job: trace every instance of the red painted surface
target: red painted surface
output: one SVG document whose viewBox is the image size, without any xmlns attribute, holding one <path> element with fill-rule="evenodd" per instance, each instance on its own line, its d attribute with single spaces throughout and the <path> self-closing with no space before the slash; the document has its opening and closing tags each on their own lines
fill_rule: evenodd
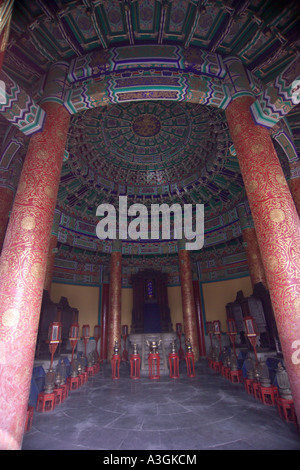
<svg viewBox="0 0 300 470">
<path fill-rule="evenodd" d="M 70 118 L 69 112 L 62 106 L 55 103 L 47 103 L 43 106 L 47 114 L 43 131 L 33 136 L 30 141 L 3 246 L 0 268 L 0 377 L 0 447 L 4 449 L 17 449 L 21 446 L 28 403 L 38 327 L 49 245 L 62 164 Z"/>
<path fill-rule="evenodd" d="M 268 130 L 254 123 L 250 110 L 253 98 L 244 96 L 238 98 L 231 102 L 226 111 L 229 128 L 239 162 L 255 227 L 273 307 L 282 349 L 289 378 L 297 416 L 300 417 L 300 220 L 284 174 L 270 136 Z"/>
</svg>

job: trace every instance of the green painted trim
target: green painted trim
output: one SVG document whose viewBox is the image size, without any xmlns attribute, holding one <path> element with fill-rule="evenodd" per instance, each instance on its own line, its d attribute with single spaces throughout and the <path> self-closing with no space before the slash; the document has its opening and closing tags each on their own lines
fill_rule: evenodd
<svg viewBox="0 0 300 470">
<path fill-rule="evenodd" d="M 88 287 L 98 287 L 99 289 L 99 284 L 91 284 L 77 283 L 58 281 L 56 281 L 56 280 L 51 283 L 55 284 L 59 284 L 70 285 Z"/>
<path fill-rule="evenodd" d="M 218 279 L 217 280 L 203 281 L 200 280 L 199 282 L 202 284 L 217 282 L 223 282 L 231 280 L 239 279 L 241 278 L 250 277 L 250 275 L 249 274 L 245 274 L 243 275 L 242 275 L 234 277 Z"/>
</svg>

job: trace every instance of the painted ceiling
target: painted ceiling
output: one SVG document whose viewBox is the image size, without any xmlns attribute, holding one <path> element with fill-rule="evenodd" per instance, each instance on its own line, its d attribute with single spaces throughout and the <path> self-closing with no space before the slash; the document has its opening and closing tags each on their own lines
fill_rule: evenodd
<svg viewBox="0 0 300 470">
<path fill-rule="evenodd" d="M 89 252 L 106 252 L 95 245 L 89 229 L 96 221 L 95 213 L 97 205 L 103 202 L 114 203 L 119 195 L 127 195 L 131 202 L 154 203 L 204 203 L 208 222 L 207 229 L 221 230 L 222 225 L 236 222 L 232 213 L 237 204 L 245 200 L 244 186 L 236 156 L 230 138 L 223 110 L 185 102 L 141 101 L 109 105 L 77 113 L 72 116 L 62 173 L 57 205 L 70 222 L 61 225 L 67 231 L 61 231 L 60 247 L 76 246 L 67 229 L 86 237 L 80 248 Z M 299 1 L 251 0 L 136 0 L 25 0 L 15 0 L 10 36 L 3 69 L 30 94 L 34 91 L 53 63 L 63 60 L 69 62 L 90 52 L 107 50 L 115 46 L 158 45 L 179 45 L 186 48 L 193 46 L 225 56 L 232 55 L 238 56 L 252 74 L 264 84 L 271 83 L 299 53 L 300 43 L 299 33 L 300 15 Z M 227 255 L 243 252 L 241 231 L 233 229 L 231 235 L 222 238 L 218 232 L 215 242 L 207 245 L 208 254 L 213 246 Z M 299 106 L 287 118 L 296 146 L 299 152 Z M 171 246 L 151 252 L 153 256 L 175 252 Z M 127 255 L 143 255 L 142 248 L 126 247 Z M 279 146 L 275 143 L 281 162 L 285 165 L 285 156 Z M 61 257 L 69 258 L 65 249 Z M 70 220 L 77 220 L 75 229 Z M 214 219 L 222 217 L 215 225 Z"/>
<path fill-rule="evenodd" d="M 88 215 L 95 215 L 95 204 L 109 201 L 117 206 L 117 196 L 126 194 L 132 202 L 155 203 L 164 202 L 203 203 L 213 211 L 220 210 L 223 206 L 243 196 L 243 183 L 236 160 L 230 153 L 231 144 L 223 111 L 201 105 L 194 105 L 186 103 L 142 101 L 137 103 L 128 103 L 109 106 L 104 110 L 96 108 L 85 113 L 78 113 L 73 117 L 67 148 L 69 154 L 63 170 L 62 180 L 64 184 L 59 193 L 59 198 L 71 207 Z M 78 197 L 71 192 L 72 184 Z"/>
</svg>

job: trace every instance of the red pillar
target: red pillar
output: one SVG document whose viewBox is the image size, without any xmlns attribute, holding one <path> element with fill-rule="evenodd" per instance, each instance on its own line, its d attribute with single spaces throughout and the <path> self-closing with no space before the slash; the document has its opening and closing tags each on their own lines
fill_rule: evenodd
<svg viewBox="0 0 300 470">
<path fill-rule="evenodd" d="M 247 228 L 242 230 L 242 234 L 245 245 L 249 269 L 251 281 L 253 287 L 260 282 L 268 289 L 264 268 L 258 243 L 255 228 Z"/>
<path fill-rule="evenodd" d="M 109 302 L 109 285 L 110 284 L 106 283 L 102 285 L 102 301 L 101 324 L 101 328 L 100 351 L 100 357 L 102 361 L 107 360 L 107 339 L 108 341 L 107 334 L 107 330 Z"/>
<path fill-rule="evenodd" d="M 17 449 L 21 447 L 29 395 L 42 296 L 50 236 L 53 220 L 70 116 L 67 110 L 60 104 L 48 102 L 43 105 L 47 115 L 43 131 L 31 137 L 20 179 L 3 247 L 0 268 L 0 394 L 0 449 Z"/>
<path fill-rule="evenodd" d="M 187 249 L 179 249 L 178 253 L 179 259 L 180 278 L 181 284 L 182 304 L 183 312 L 183 317 L 185 340 L 191 339 L 190 340 L 195 357 L 195 361 L 199 359 L 198 337 L 196 319 L 195 305 L 193 288 L 192 279 L 192 272 L 190 258 L 190 253 Z"/>
<path fill-rule="evenodd" d="M 111 254 L 110 265 L 110 273 L 109 296 L 109 304 L 108 327 L 108 360 L 110 360 L 113 354 L 115 341 L 118 341 L 119 349 L 121 345 L 121 300 L 122 268 L 122 261 L 121 244 L 115 243 Z"/>
<path fill-rule="evenodd" d="M 50 295 L 53 276 L 54 265 L 56 253 L 58 232 L 60 217 L 60 211 L 56 210 L 54 220 L 52 227 L 48 252 L 47 262 L 45 278 L 44 288 Z"/>
<path fill-rule="evenodd" d="M 195 303 L 196 316 L 197 324 L 198 337 L 199 349 L 199 355 L 202 356 L 206 356 L 205 341 L 205 337 L 203 320 L 201 304 L 201 298 L 200 291 L 199 282 L 200 281 L 197 280 L 193 281 L 193 287 Z"/>
<path fill-rule="evenodd" d="M 262 283 L 268 289 L 266 277 L 259 246 L 257 239 L 256 232 L 254 226 L 253 219 L 248 204 L 245 200 L 237 206 L 237 210 L 239 217 L 240 226 L 242 231 L 243 240 L 246 251 L 251 281 L 253 287 L 258 283 Z"/>
<path fill-rule="evenodd" d="M 235 98 L 226 109 L 226 114 L 230 132 L 237 155 L 247 194 L 263 262 L 286 366 L 288 374 L 298 419 L 300 419 L 300 223 L 297 211 L 270 136 L 268 130 L 254 123 L 250 110 L 250 106 L 254 100 L 250 95 Z"/>
</svg>

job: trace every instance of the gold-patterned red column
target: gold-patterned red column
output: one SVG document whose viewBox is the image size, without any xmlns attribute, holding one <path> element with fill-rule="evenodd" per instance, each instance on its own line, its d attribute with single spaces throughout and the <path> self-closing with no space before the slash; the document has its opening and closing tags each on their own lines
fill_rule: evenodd
<svg viewBox="0 0 300 470">
<path fill-rule="evenodd" d="M 49 242 L 53 220 L 68 129 L 71 116 L 62 105 L 54 102 L 47 102 L 42 105 L 46 112 L 46 118 L 43 130 L 31 137 L 20 179 L 3 247 L 0 266 L 0 449 L 20 449 L 22 441 L 30 388 L 44 282 Z"/>
<path fill-rule="evenodd" d="M 180 276 L 181 288 L 182 302 L 183 316 L 184 332 L 186 340 L 190 339 L 195 358 L 195 360 L 199 360 L 199 352 L 198 337 L 196 315 L 194 296 L 192 277 L 192 271 L 190 257 L 190 253 L 187 249 L 182 249 L 180 245 L 178 251 Z"/>
<path fill-rule="evenodd" d="M 14 195 L 14 191 L 10 188 L 4 187 L 0 187 L 0 255 L 3 245 L 7 226 L 9 217 L 9 213 L 12 207 Z"/>
<path fill-rule="evenodd" d="M 48 252 L 46 269 L 45 276 L 44 288 L 50 295 L 52 282 L 55 257 L 55 250 L 57 246 L 57 237 L 55 234 L 51 234 Z"/>
<path fill-rule="evenodd" d="M 257 237 L 264 266 L 282 349 L 288 374 L 297 416 L 300 421 L 300 223 L 298 214 L 268 130 L 261 126 L 254 123 L 250 110 L 250 106 L 255 98 L 248 96 L 240 96 L 233 100 L 226 109 L 226 114 L 230 132 L 237 155 L 256 231 Z"/>
<path fill-rule="evenodd" d="M 108 336 L 107 357 L 109 361 L 113 354 L 115 341 L 118 341 L 119 348 L 121 348 L 121 299 L 122 277 L 122 259 L 121 244 L 117 239 L 113 244 L 113 249 L 110 260 L 110 272 L 109 295 L 108 331 Z"/>
<path fill-rule="evenodd" d="M 245 245 L 247 256 L 250 275 L 252 285 L 254 288 L 255 284 L 262 282 L 261 283 L 268 289 L 267 282 L 264 267 L 258 243 L 255 228 L 247 228 L 242 231 L 243 240 Z"/>
<path fill-rule="evenodd" d="M 44 288 L 50 295 L 53 276 L 53 272 L 55 260 L 57 244 L 58 231 L 59 225 L 60 215 L 60 211 L 56 210 L 55 213 L 50 239 L 47 262 L 45 278 Z"/>
<path fill-rule="evenodd" d="M 239 218 L 240 226 L 242 231 L 243 241 L 246 251 L 251 282 L 253 287 L 258 283 L 262 283 L 268 290 L 266 277 L 262 259 L 254 225 L 248 201 L 247 200 L 237 205 L 237 211 Z"/>
</svg>

